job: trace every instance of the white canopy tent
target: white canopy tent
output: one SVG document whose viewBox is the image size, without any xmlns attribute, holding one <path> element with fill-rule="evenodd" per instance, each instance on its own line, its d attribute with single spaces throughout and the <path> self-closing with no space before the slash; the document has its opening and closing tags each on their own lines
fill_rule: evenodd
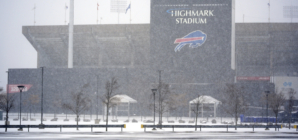
<svg viewBox="0 0 298 140">
<path fill-rule="evenodd" d="M 116 109 L 115 114 L 117 119 L 118 113 L 120 111 L 127 112 L 128 114 L 128 120 L 130 116 L 130 104 L 132 103 L 136 103 L 138 102 L 134 99 L 126 95 L 122 94 L 123 95 L 116 95 L 111 98 L 112 105 L 113 104 L 115 104 L 115 111 Z M 106 108 L 107 110 L 106 105 L 104 111 L 103 115 L 104 114 L 106 113 Z M 123 108 L 119 110 L 119 106 L 120 106 L 122 107 Z M 111 108 L 111 113 L 113 112 L 113 108 Z M 111 115 L 113 115 L 112 113 Z M 125 107 L 126 106 L 128 107 Z"/>
<path fill-rule="evenodd" d="M 203 96 L 198 97 L 190 101 L 189 102 L 189 117 L 191 117 L 191 105 L 194 104 L 198 103 L 199 101 L 202 105 L 201 106 L 202 118 L 204 114 L 204 104 L 208 104 L 208 105 L 212 104 L 214 109 L 214 117 L 216 117 L 216 113 L 218 105 L 222 103 L 221 102 L 214 98 L 210 96 L 203 95 Z"/>
</svg>

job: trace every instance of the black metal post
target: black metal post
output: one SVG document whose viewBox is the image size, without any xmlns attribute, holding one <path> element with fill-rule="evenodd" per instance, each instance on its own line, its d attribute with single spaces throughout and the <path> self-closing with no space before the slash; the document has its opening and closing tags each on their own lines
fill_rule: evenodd
<svg viewBox="0 0 298 140">
<path fill-rule="evenodd" d="M 97 100 L 96 110 L 96 114 L 97 114 L 96 118 L 98 121 L 98 105 L 99 107 L 98 102 L 98 74 L 97 77 L 97 95 L 95 96 L 97 96 L 96 100 Z"/>
<path fill-rule="evenodd" d="M 268 97 L 269 91 L 265 91 L 266 95 L 266 116 L 267 120 L 266 118 L 267 122 L 266 129 L 264 130 L 269 130 L 268 125 L 268 118 L 269 120 L 268 115 Z"/>
<path fill-rule="evenodd" d="M 158 89 L 152 89 L 154 100 L 154 126 L 152 130 L 156 130 L 155 125 L 155 94 L 157 90 Z"/>
<path fill-rule="evenodd" d="M 6 120 L 4 121 L 6 121 L 5 125 L 8 125 L 8 108 L 9 104 L 8 106 L 9 101 L 8 103 L 9 97 L 8 95 L 9 91 L 8 93 L 9 89 L 9 71 L 6 71 L 8 75 L 7 86 L 7 90 L 6 88 L 7 92 L 7 100 L 6 98 L 7 102 L 7 107 L 5 111 L 6 111 Z M 6 127 L 6 129 L 7 129 L 7 128 Z"/>
<path fill-rule="evenodd" d="M 92 113 L 93 105 L 93 100 L 91 100 L 91 104 L 90 115 L 90 121 L 92 121 L 92 115 L 93 111 Z"/>
<path fill-rule="evenodd" d="M 158 70 L 159 74 L 159 89 L 158 87 L 159 93 L 159 125 L 161 125 L 162 118 L 160 117 L 162 117 L 161 114 L 161 92 L 160 94 L 161 90 L 161 71 L 163 70 Z"/>
<path fill-rule="evenodd" d="M 20 91 L 20 102 L 19 107 L 20 105 L 19 109 L 20 107 L 20 129 L 19 127 L 18 131 L 23 131 L 23 129 L 21 125 L 21 118 L 22 120 L 21 115 L 21 107 L 22 99 L 21 101 L 22 97 L 22 91 L 24 88 L 25 87 L 21 85 L 19 86 L 18 87 Z"/>
<path fill-rule="evenodd" d="M 43 79 L 44 67 L 41 67 L 42 71 L 42 83 L 41 90 L 42 88 L 41 93 L 41 122 L 40 126 L 42 126 L 40 128 L 42 129 L 44 124 L 43 123 Z"/>
<path fill-rule="evenodd" d="M 154 97 L 154 127 L 155 125 L 155 93 L 153 93 Z M 155 126 L 153 129 L 155 130 Z"/>
<path fill-rule="evenodd" d="M 21 118 L 22 120 L 21 115 L 21 104 L 22 94 L 22 90 L 20 90 L 20 106 L 19 104 L 20 108 L 19 106 L 20 110 L 20 127 L 19 131 L 22 131 L 21 122 Z"/>
</svg>

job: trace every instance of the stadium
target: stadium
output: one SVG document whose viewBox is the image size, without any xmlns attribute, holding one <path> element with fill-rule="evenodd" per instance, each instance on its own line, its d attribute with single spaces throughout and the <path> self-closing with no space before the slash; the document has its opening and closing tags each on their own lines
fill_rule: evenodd
<svg viewBox="0 0 298 140">
<path fill-rule="evenodd" d="M 151 19 L 150 24 L 121 24 L 99 25 L 74 25 L 73 40 L 73 68 L 68 68 L 68 45 L 69 39 L 68 26 L 64 25 L 58 26 L 23 26 L 22 33 L 35 49 L 38 55 L 37 64 L 37 69 L 9 69 L 9 85 L 26 84 L 33 85 L 25 94 L 40 94 L 43 90 L 44 98 L 44 111 L 48 113 L 57 112 L 63 113 L 63 110 L 57 110 L 57 105 L 68 99 L 71 92 L 79 91 L 85 83 L 90 85 L 85 91 L 91 98 L 105 93 L 105 82 L 113 77 L 117 77 L 120 87 L 116 93 L 128 95 L 139 102 L 131 108 L 131 114 L 144 115 L 151 115 L 148 106 L 153 102 L 151 88 L 157 88 L 159 80 L 170 85 L 172 91 L 177 94 L 183 94 L 187 102 L 201 95 L 209 95 L 219 100 L 223 99 L 223 92 L 227 83 L 236 83 L 244 86 L 251 106 L 261 106 L 259 101 L 264 91 L 285 90 L 292 87 L 297 91 L 298 80 L 297 76 L 298 70 L 298 23 L 233 23 L 232 8 L 231 1 L 210 1 L 210 5 L 203 5 L 199 3 L 192 5 L 186 2 L 183 6 L 178 3 L 166 1 L 151 1 Z M 207 22 L 197 24 L 193 21 L 190 23 L 176 22 L 176 12 L 178 17 L 189 9 L 178 9 L 189 5 L 191 12 L 209 9 L 209 15 L 201 16 Z M 182 40 L 188 35 L 196 35 L 197 31 L 207 36 L 200 42 L 191 43 Z M 175 116 L 187 116 L 188 106 L 182 106 L 171 114 Z M 212 5 L 212 2 L 217 2 L 217 5 Z M 104 111 L 101 106 L 100 111 Z M 182 43 L 178 41 L 180 38 Z"/>
</svg>

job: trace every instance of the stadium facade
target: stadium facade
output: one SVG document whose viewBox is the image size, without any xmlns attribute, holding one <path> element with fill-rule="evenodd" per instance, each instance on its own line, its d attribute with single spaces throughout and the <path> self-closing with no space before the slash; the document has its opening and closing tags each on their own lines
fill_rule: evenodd
<svg viewBox="0 0 298 140">
<path fill-rule="evenodd" d="M 185 100 L 190 101 L 199 95 L 209 95 L 221 101 L 226 83 L 236 82 L 246 87 L 248 101 L 254 106 L 259 106 L 259 100 L 265 90 L 275 91 L 274 84 L 278 78 L 289 77 L 296 79 L 298 71 L 298 23 L 235 23 L 235 69 L 232 69 L 232 18 L 231 13 L 225 14 L 231 9 L 230 0 L 224 1 L 204 1 L 207 5 L 189 5 L 194 1 L 184 1 L 192 8 L 179 10 L 179 3 L 171 3 L 172 5 L 158 1 L 151 1 L 151 24 L 86 25 L 74 25 L 73 69 L 67 69 L 68 39 L 68 26 L 23 26 L 22 30 L 23 34 L 35 49 L 38 55 L 36 69 L 9 69 L 9 84 L 31 84 L 32 86 L 25 94 L 41 94 L 41 87 L 42 71 L 40 67 L 44 67 L 43 74 L 43 89 L 45 101 L 45 112 L 53 112 L 64 101 L 68 99 L 71 92 L 79 91 L 85 83 L 89 84 L 85 92 L 94 99 L 97 92 L 101 95 L 105 93 L 105 82 L 113 77 L 117 77 L 120 87 L 117 93 L 127 95 L 135 99 L 139 102 L 132 110 L 131 114 L 144 115 L 151 115 L 147 105 L 152 102 L 151 88 L 156 88 L 159 81 L 159 75 L 158 70 L 162 70 L 160 79 L 165 83 L 170 84 L 173 92 L 185 95 Z M 203 9 L 204 16 L 196 19 L 191 17 L 191 25 L 189 18 L 185 19 L 182 14 L 186 12 L 199 14 Z M 191 37 L 204 42 L 188 42 L 187 35 L 195 35 Z M 187 115 L 187 105 L 177 112 L 181 115 Z M 209 14 L 204 14 L 204 10 L 207 10 Z M 196 35 L 203 35 L 207 35 L 202 37 Z M 216 6 L 211 4 L 216 2 Z"/>
</svg>

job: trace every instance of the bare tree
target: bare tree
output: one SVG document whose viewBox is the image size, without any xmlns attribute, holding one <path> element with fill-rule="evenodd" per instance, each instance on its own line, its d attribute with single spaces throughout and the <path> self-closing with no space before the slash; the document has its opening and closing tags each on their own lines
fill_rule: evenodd
<svg viewBox="0 0 298 140">
<path fill-rule="evenodd" d="M 175 109 L 175 101 L 173 97 L 174 97 L 172 92 L 171 93 L 170 86 L 167 84 L 163 83 L 157 88 L 160 88 L 159 103 L 158 113 L 159 113 L 161 118 L 160 119 L 160 130 L 162 127 L 162 118 L 163 114 L 170 111 Z"/>
<path fill-rule="evenodd" d="M 268 101 L 269 106 L 272 110 L 275 115 L 276 120 L 275 125 L 277 125 L 277 117 L 281 107 L 285 102 L 285 97 L 283 93 L 281 92 L 279 93 L 274 93 L 270 94 L 270 95 L 268 98 L 269 103 Z"/>
<path fill-rule="evenodd" d="M 236 131 L 237 129 L 237 122 L 240 114 L 244 113 L 247 110 L 248 106 L 245 98 L 244 97 L 244 92 L 243 87 L 240 87 L 234 84 L 227 84 L 226 87 L 226 89 L 224 93 L 223 106 L 224 111 L 228 114 L 234 117 L 236 126 L 235 129 Z"/>
<path fill-rule="evenodd" d="M 115 90 L 116 90 L 121 86 L 119 86 L 116 78 L 114 76 L 111 80 L 111 81 L 108 80 L 105 85 L 105 90 L 106 90 L 105 94 L 101 97 L 102 102 L 105 104 L 107 110 L 106 111 L 106 131 L 108 131 L 108 126 L 107 128 L 108 123 L 109 109 L 110 108 L 116 105 L 117 104 L 113 104 L 116 102 L 114 102 L 112 97 L 115 95 Z M 115 101 L 115 98 L 114 99 Z"/>
<path fill-rule="evenodd" d="M 288 104 L 287 108 L 288 112 L 288 118 L 289 130 L 291 126 L 292 114 L 294 104 L 296 91 L 294 89 L 290 88 L 288 92 L 288 98 L 289 96 L 288 100 Z"/>
<path fill-rule="evenodd" d="M 83 90 L 85 88 L 88 87 L 88 84 L 85 84 L 83 87 L 83 89 L 80 91 L 75 93 L 71 93 L 70 102 L 66 103 L 63 103 L 62 107 L 73 112 L 75 115 L 76 113 L 77 129 L 78 131 L 78 125 L 79 117 L 84 111 L 89 109 L 88 106 L 89 108 L 88 104 L 91 102 L 89 102 L 89 98 L 88 97 L 84 95 Z"/>
<path fill-rule="evenodd" d="M 30 97 L 25 100 L 25 104 L 29 105 L 30 119 L 31 121 L 31 117 L 32 107 L 33 105 L 38 103 L 39 101 L 39 95 L 32 94 L 29 96 Z"/>
<path fill-rule="evenodd" d="M 175 104 L 173 104 L 173 108 L 174 110 L 178 110 L 179 106 L 180 107 L 183 109 L 188 106 L 188 102 L 186 98 L 187 94 L 188 93 L 183 93 L 181 94 L 175 94 L 171 95 L 173 98 Z M 181 118 L 180 118 L 181 120 L 184 113 L 184 110 L 183 113 L 179 113 L 181 114 Z M 177 116 L 176 117 L 177 119 Z"/>
<path fill-rule="evenodd" d="M 56 117 L 57 113 L 57 109 L 59 109 L 60 108 L 62 104 L 62 100 L 61 97 L 56 97 L 58 96 L 54 97 L 57 98 L 53 101 L 54 113 L 54 119 L 58 118 Z"/>
<path fill-rule="evenodd" d="M 198 110 L 200 109 L 202 105 L 205 100 L 204 96 L 202 96 L 198 95 L 198 98 L 195 99 L 194 102 L 193 101 L 190 105 L 192 106 L 190 107 L 192 112 L 194 112 L 195 116 L 195 132 L 197 129 L 197 119 L 200 111 Z"/>
<path fill-rule="evenodd" d="M 5 126 L 6 124 L 5 132 L 7 132 L 8 118 L 9 118 L 8 113 L 9 113 L 11 109 L 15 107 L 15 104 L 14 103 L 16 98 L 16 94 L 10 93 L 8 95 L 6 94 L 0 94 L 0 109 L 4 110 L 6 113 L 6 119 L 5 123 L 6 121 Z"/>
</svg>

